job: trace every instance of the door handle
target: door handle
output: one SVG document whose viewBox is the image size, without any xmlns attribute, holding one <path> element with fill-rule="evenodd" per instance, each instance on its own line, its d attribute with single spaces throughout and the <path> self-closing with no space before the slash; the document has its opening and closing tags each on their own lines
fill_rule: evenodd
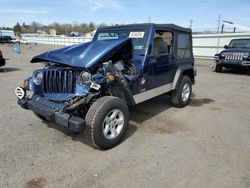
<svg viewBox="0 0 250 188">
<path fill-rule="evenodd" d="M 170 56 L 170 63 L 174 63 L 175 61 L 175 57 L 174 56 Z"/>
</svg>

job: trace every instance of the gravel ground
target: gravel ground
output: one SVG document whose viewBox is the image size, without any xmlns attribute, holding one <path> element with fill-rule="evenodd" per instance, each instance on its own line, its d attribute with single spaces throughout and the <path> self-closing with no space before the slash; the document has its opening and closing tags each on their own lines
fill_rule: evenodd
<svg viewBox="0 0 250 188">
<path fill-rule="evenodd" d="M 75 135 L 64 129 L 51 123 L 46 124 L 34 116 L 34 114 L 19 107 L 14 92 L 15 87 L 22 84 L 23 79 L 31 75 L 33 71 L 42 66 L 38 64 L 29 64 L 31 57 L 37 54 L 57 47 L 41 45 L 33 46 L 28 45 L 22 46 L 22 51 L 20 55 L 13 54 L 11 46 L 0 46 L 6 58 L 10 59 L 5 67 L 0 67 L 0 100 L 1 104 L 0 109 L 0 187 L 61 187 L 116 187 L 196 187 L 250 187 L 250 102 L 249 98 L 250 90 L 250 71 L 234 71 L 228 70 L 221 74 L 212 72 L 209 66 L 211 62 L 198 60 L 196 66 L 198 73 L 196 84 L 193 89 L 194 95 L 191 105 L 182 109 L 177 109 L 170 106 L 168 96 L 164 95 L 145 102 L 131 108 L 130 128 L 126 137 L 122 143 L 113 149 L 106 151 L 95 150 L 87 145 L 83 133 Z"/>
</svg>

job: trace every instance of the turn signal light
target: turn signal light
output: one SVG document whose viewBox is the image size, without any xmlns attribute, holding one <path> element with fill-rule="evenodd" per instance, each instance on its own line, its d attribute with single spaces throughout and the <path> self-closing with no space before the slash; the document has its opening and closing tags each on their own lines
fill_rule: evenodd
<svg viewBox="0 0 250 188">
<path fill-rule="evenodd" d="M 115 80 L 115 76 L 111 73 L 107 73 L 107 76 L 109 80 L 114 81 Z"/>
<path fill-rule="evenodd" d="M 29 81 L 27 80 L 26 79 L 23 83 L 23 88 L 26 88 L 24 89 L 29 88 Z"/>
</svg>

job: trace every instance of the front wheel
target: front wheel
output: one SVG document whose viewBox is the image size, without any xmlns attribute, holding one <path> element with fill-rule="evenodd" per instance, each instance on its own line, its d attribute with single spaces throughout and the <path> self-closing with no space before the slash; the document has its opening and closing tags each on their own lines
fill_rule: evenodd
<svg viewBox="0 0 250 188">
<path fill-rule="evenodd" d="M 172 91 L 171 95 L 171 99 L 172 105 L 179 108 L 187 106 L 191 101 L 192 86 L 191 79 L 187 76 L 183 76 L 180 82 L 180 83 L 174 91 Z"/>
<path fill-rule="evenodd" d="M 128 128 L 129 118 L 129 111 L 127 106 L 123 100 L 119 98 L 110 96 L 106 96 L 99 99 L 91 106 L 86 115 L 86 126 L 85 133 L 90 144 L 94 147 L 100 149 L 108 149 L 113 147 L 117 145 L 123 138 Z"/>
<path fill-rule="evenodd" d="M 223 67 L 220 65 L 216 64 L 214 68 L 214 71 L 217 72 L 222 72 Z"/>
</svg>

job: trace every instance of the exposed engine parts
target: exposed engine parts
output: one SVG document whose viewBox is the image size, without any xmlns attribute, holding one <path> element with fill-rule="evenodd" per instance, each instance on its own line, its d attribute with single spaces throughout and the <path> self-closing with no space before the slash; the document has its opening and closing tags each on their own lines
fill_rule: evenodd
<svg viewBox="0 0 250 188">
<path fill-rule="evenodd" d="M 136 68 L 132 61 L 123 62 L 125 61 L 122 60 L 120 60 L 116 62 L 115 61 L 114 65 L 118 70 L 122 72 L 123 75 L 131 76 L 135 76 L 136 74 Z"/>
</svg>

